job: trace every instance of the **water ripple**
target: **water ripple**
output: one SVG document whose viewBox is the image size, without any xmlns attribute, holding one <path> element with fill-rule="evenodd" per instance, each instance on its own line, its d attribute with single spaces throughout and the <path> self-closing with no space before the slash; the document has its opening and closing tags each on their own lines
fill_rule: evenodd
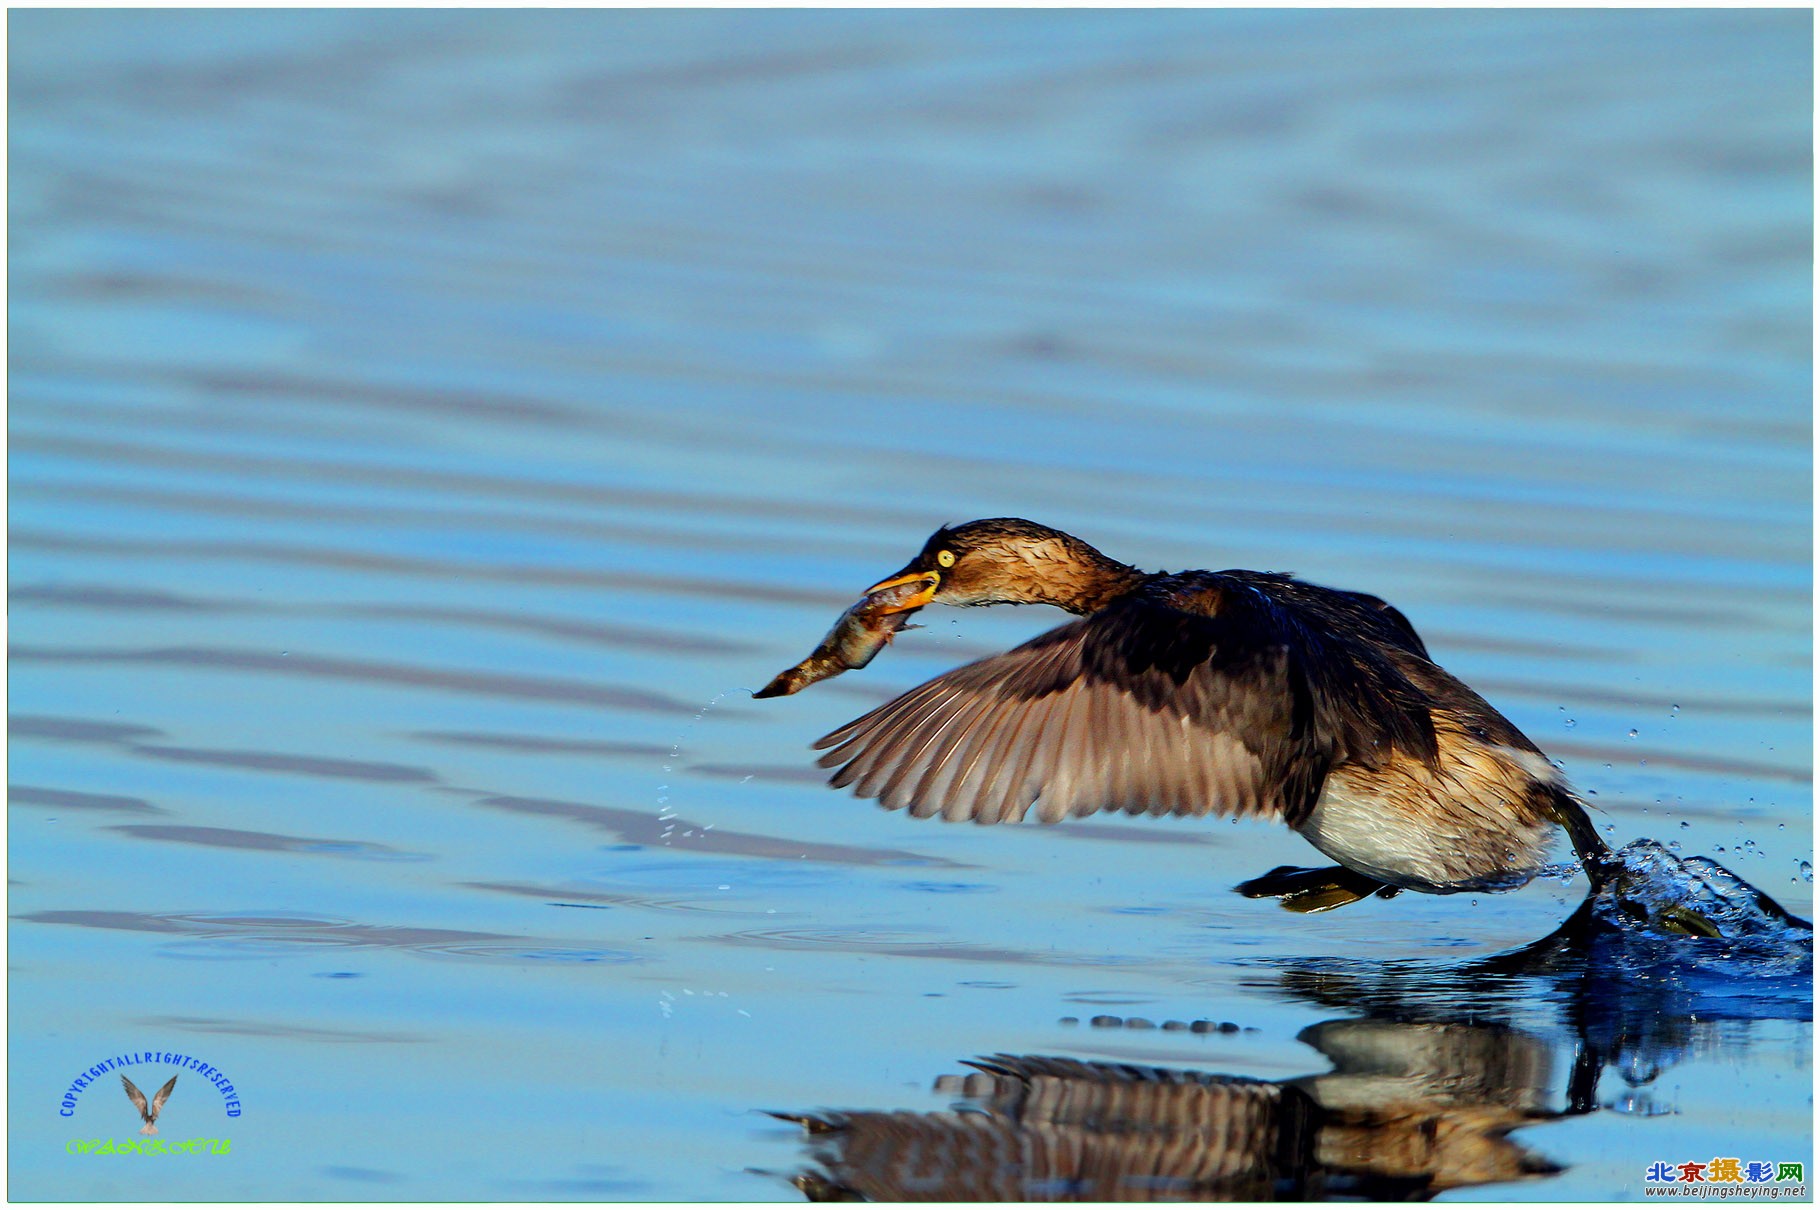
<svg viewBox="0 0 1820 1210">
<path fill-rule="evenodd" d="M 382 762 L 356 761 L 296 754 L 254 751 L 190 748 L 165 745 L 135 744 L 129 746 L 134 753 L 174 762 L 211 765 L 215 767 L 380 783 L 424 783 L 437 781 L 436 774 L 427 769 Z"/>
<path fill-rule="evenodd" d="M 756 909 L 719 906 L 694 900 L 583 889 L 568 885 L 558 886 L 496 882 L 470 882 L 462 884 L 476 890 L 540 900 L 554 907 L 600 909 L 605 910 L 622 907 L 666 913 L 678 913 L 736 917 L 767 917 L 774 913 Z"/>
<path fill-rule="evenodd" d="M 218 1036 L 272 1037 L 312 1043 L 371 1044 L 407 1044 L 428 1041 L 426 1036 L 398 1031 L 346 1030 L 313 1025 L 208 1017 L 176 1016 L 153 1016 L 139 1019 L 135 1024 L 151 1029 L 173 1030 Z"/>
<path fill-rule="evenodd" d="M 428 623 L 526 633 L 594 647 L 723 655 L 756 652 L 761 646 L 720 637 L 676 632 L 653 627 L 604 623 L 510 611 L 412 605 L 354 603 L 328 606 L 281 605 L 225 598 L 209 598 L 112 586 L 44 584 L 12 587 L 8 599 L 15 604 L 47 605 L 123 612 L 260 613 L 305 617 L 367 618 Z"/>
<path fill-rule="evenodd" d="M 384 861 L 428 861 L 431 855 L 405 851 L 372 842 L 310 838 L 218 827 L 161 825 L 112 825 L 108 830 L 146 839 L 210 847 Z"/>
<path fill-rule="evenodd" d="M 16 784 L 8 785 L 8 806 L 23 805 L 46 806 L 67 809 L 124 812 L 134 814 L 165 814 L 161 809 L 142 799 L 126 796 L 93 793 Z"/>
<path fill-rule="evenodd" d="M 527 755 L 626 756 L 661 758 L 674 755 L 674 749 L 661 745 L 609 740 L 577 739 L 548 736 L 466 731 L 418 731 L 409 733 L 409 738 L 435 743 L 487 750 L 503 750 Z"/>
<path fill-rule="evenodd" d="M 958 863 L 904 851 L 812 842 L 708 827 L 677 817 L 569 801 L 502 795 L 481 797 L 477 804 L 529 815 L 564 819 L 607 832 L 620 839 L 640 845 L 664 845 L 687 850 L 783 860 L 803 860 L 865 866 L 913 864 L 935 867 L 967 868 Z"/>
<path fill-rule="evenodd" d="M 175 938 L 162 950 L 166 957 L 248 959 L 316 952 L 326 948 L 373 948 L 429 955 L 521 964 L 569 961 L 621 963 L 643 960 L 634 953 L 500 934 L 417 926 L 368 925 L 349 920 L 313 916 L 306 913 L 146 913 L 123 910 L 44 910 L 14 917 L 23 922 L 161 934 Z"/>
<path fill-rule="evenodd" d="M 1013 965 L 1048 966 L 1146 966 L 1154 960 L 1136 955 L 1101 954 L 1072 954 L 1050 951 L 1041 953 L 944 938 L 939 929 L 898 929 L 864 925 L 833 925 L 772 928 L 737 932 L 706 939 L 718 944 L 784 950 L 805 950 Z"/>
<path fill-rule="evenodd" d="M 619 710 L 694 717 L 700 707 L 650 690 L 554 678 L 457 670 L 291 652 L 283 655 L 261 650 L 190 646 L 127 648 L 14 646 L 9 658 L 20 663 L 48 663 L 66 666 L 88 664 L 136 664 L 301 677 L 440 690 L 475 696 L 570 703 Z M 737 708 L 721 712 L 725 715 L 739 715 Z"/>
</svg>

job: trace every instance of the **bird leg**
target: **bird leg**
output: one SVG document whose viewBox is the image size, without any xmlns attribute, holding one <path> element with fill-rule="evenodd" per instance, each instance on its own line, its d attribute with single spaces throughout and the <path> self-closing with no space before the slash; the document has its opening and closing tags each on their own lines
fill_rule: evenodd
<svg viewBox="0 0 1820 1210">
<path fill-rule="evenodd" d="M 1568 791 L 1556 786 L 1545 809 L 1568 833 L 1572 846 L 1588 878 L 1592 891 L 1596 893 L 1622 868 L 1622 863 L 1613 851 L 1599 836 L 1582 803 Z"/>
<path fill-rule="evenodd" d="M 1345 906 L 1374 894 L 1384 898 L 1393 897 L 1402 889 L 1343 867 L 1307 868 L 1280 866 L 1264 875 L 1240 883 L 1235 889 L 1247 898 L 1278 897 L 1282 908 L 1300 913 L 1315 913 Z"/>
</svg>

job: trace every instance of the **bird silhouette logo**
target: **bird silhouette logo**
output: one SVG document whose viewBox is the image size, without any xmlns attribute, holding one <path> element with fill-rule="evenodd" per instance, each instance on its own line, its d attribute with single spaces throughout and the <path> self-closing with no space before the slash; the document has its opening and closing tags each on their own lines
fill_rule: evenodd
<svg viewBox="0 0 1820 1210">
<path fill-rule="evenodd" d="M 145 1095 L 123 1074 L 121 1078 L 126 1094 L 139 1113 L 144 1123 L 139 1132 L 143 1135 L 154 1135 L 158 1133 L 155 1123 L 174 1088 L 178 1077 L 174 1075 L 158 1091 L 148 1104 Z"/>
</svg>

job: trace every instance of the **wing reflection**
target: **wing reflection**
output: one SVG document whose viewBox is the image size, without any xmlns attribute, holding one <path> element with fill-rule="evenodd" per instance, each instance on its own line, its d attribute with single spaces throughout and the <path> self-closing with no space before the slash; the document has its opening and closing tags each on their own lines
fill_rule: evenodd
<svg viewBox="0 0 1820 1210">
<path fill-rule="evenodd" d="M 868 1112 L 791 1117 L 808 1128 L 819 1168 L 799 1174 L 793 1181 L 812 1200 L 946 1201 L 1143 1200 L 1180 1190 L 1213 1191 L 1233 1200 L 1261 1200 L 1309 1169 L 1314 1105 L 1293 1088 L 1231 1077 L 1049 1057 L 1001 1055 L 971 1063 L 976 1073 L 939 1079 L 936 1090 L 958 1094 L 970 1111 L 921 1114 Z"/>
</svg>

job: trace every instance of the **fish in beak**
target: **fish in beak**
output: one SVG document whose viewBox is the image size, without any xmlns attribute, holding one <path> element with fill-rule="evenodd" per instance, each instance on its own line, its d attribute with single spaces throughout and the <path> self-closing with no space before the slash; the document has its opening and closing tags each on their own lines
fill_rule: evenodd
<svg viewBox="0 0 1820 1210">
<path fill-rule="evenodd" d="M 859 604 L 882 614 L 892 614 L 919 609 L 931 603 L 940 587 L 941 577 L 935 570 L 906 573 L 884 580 L 867 589 Z"/>
<path fill-rule="evenodd" d="M 941 578 L 935 572 L 925 572 L 894 577 L 871 587 L 860 600 L 843 613 L 815 650 L 800 663 L 781 673 L 752 696 L 766 698 L 793 694 L 810 685 L 851 669 L 862 668 L 901 630 L 908 626 L 910 616 L 933 599 Z"/>
</svg>

